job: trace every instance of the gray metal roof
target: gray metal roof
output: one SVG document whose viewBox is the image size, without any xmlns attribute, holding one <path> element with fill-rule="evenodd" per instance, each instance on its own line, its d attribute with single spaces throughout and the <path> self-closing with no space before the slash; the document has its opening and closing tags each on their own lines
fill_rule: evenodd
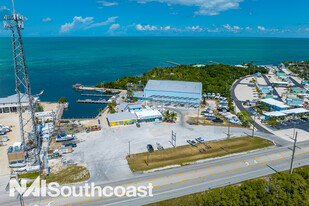
<svg viewBox="0 0 309 206">
<path fill-rule="evenodd" d="M 164 91 L 175 92 L 194 93 L 201 93 L 202 89 L 202 83 L 200 82 L 191 82 L 181 81 L 163 80 L 149 80 L 144 90 L 147 91 L 147 90 L 156 91 Z"/>
<path fill-rule="evenodd" d="M 18 102 L 17 94 L 16 94 L 9 96 L 5 98 L 0 98 L 0 104 L 13 104 L 11 103 L 17 104 Z M 29 102 L 28 99 L 28 97 L 26 95 L 22 94 L 21 93 L 21 98 L 22 96 L 21 101 L 22 103 Z"/>
<path fill-rule="evenodd" d="M 117 108 L 118 111 L 121 111 L 126 109 L 128 105 L 128 103 L 120 103 L 120 104 Z"/>
<path fill-rule="evenodd" d="M 125 121 L 128 120 L 136 120 L 137 118 L 138 117 L 134 114 L 129 112 L 121 112 L 119 113 L 107 114 L 107 118 L 109 122 Z"/>
<path fill-rule="evenodd" d="M 128 108 L 131 109 L 141 109 L 142 107 L 142 105 L 138 104 L 131 104 L 133 105 L 128 105 Z"/>
</svg>

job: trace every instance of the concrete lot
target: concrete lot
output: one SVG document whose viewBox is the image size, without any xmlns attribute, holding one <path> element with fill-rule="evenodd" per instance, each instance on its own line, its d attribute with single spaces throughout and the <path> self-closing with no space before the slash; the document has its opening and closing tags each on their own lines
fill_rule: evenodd
<svg viewBox="0 0 309 206">
<path fill-rule="evenodd" d="M 235 90 L 235 93 L 239 101 L 244 101 L 248 100 L 252 101 L 253 99 L 257 99 L 258 97 L 257 91 L 256 91 L 255 87 L 248 86 L 249 81 L 253 78 L 251 77 L 249 77 L 242 80 L 239 85 L 238 84 Z"/>
<path fill-rule="evenodd" d="M 7 152 L 8 147 L 13 145 L 16 142 L 21 140 L 19 125 L 19 117 L 17 113 L 7 113 L 5 114 L 0 114 L 0 123 L 4 124 L 6 126 L 11 126 L 11 130 L 13 131 L 7 133 L 5 136 L 8 136 L 9 140 L 9 141 L 3 143 L 3 146 L 0 146 L 0 161 L 1 165 L 0 170 L 0 175 L 10 175 L 10 170 L 8 165 Z"/>
<path fill-rule="evenodd" d="M 281 97 L 283 93 L 288 93 L 288 89 L 284 87 L 274 87 L 274 88 L 278 93 Z"/>
<path fill-rule="evenodd" d="M 79 163 L 86 163 L 91 174 L 91 178 L 90 181 L 103 182 L 122 179 L 130 177 L 134 175 L 130 170 L 125 158 L 129 152 L 129 140 L 131 147 L 131 154 L 134 153 L 147 152 L 146 145 L 151 143 L 156 149 L 156 143 L 158 142 L 165 148 L 172 147 L 170 142 L 172 130 L 176 132 L 177 144 L 178 146 L 187 144 L 186 140 L 202 136 L 207 141 L 223 139 L 227 136 L 227 127 L 196 126 L 184 125 L 180 122 L 176 124 L 164 123 L 143 123 L 139 129 L 135 125 L 127 126 L 123 126 L 115 128 L 107 128 L 100 131 L 88 133 L 82 133 L 75 135 L 82 142 L 78 144 L 73 153 L 65 155 L 64 158 Z M 239 128 L 231 128 L 231 132 L 232 136 L 243 136 L 247 134 L 251 134 L 250 130 Z"/>
<path fill-rule="evenodd" d="M 6 125 L 4 126 L 9 126 L 13 127 L 10 129 L 13 130 L 4 136 L 8 136 L 9 140 L 10 141 L 4 142 L 4 146 L 0 146 L 0 165 L 1 163 L 0 172 L 0 176 L 6 176 L 10 175 L 10 169 L 8 165 L 7 152 L 8 147 L 13 145 L 16 142 L 21 141 L 21 138 L 19 124 L 19 114 L 17 113 L 3 113 L 5 114 L 0 114 L 0 123 Z M 58 106 L 58 104 L 56 103 L 52 103 L 42 102 L 40 103 L 43 107 L 45 112 L 46 111 L 56 111 Z M 29 113 L 27 111 L 22 115 L 26 118 L 29 118 Z M 29 131 L 29 128 L 25 127 L 26 131 Z"/>
<path fill-rule="evenodd" d="M 264 78 L 261 76 L 262 77 L 257 77 L 256 80 L 257 84 L 260 85 L 267 85 L 267 84 Z"/>
</svg>

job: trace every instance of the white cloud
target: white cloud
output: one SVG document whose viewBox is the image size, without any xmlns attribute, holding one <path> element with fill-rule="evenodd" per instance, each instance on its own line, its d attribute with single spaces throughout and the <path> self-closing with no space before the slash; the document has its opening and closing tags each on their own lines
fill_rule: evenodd
<svg viewBox="0 0 309 206">
<path fill-rule="evenodd" d="M 269 29 L 262 26 L 257 26 L 257 29 L 264 32 L 281 32 L 279 31 L 283 32 L 283 30 L 275 29 Z"/>
<path fill-rule="evenodd" d="M 242 30 L 244 29 L 238 26 L 230 26 L 228 23 L 227 25 L 223 25 L 223 29 L 224 27 L 227 31 L 234 32 L 240 32 L 238 31 Z"/>
<path fill-rule="evenodd" d="M 106 20 L 106 21 L 98 23 L 93 23 L 93 17 L 87 17 L 83 18 L 80 16 L 76 16 L 72 19 L 74 20 L 70 23 L 67 23 L 61 26 L 60 31 L 60 33 L 66 33 L 82 29 L 87 29 L 91 28 L 96 27 L 107 25 L 115 21 L 118 17 L 111 17 Z"/>
<path fill-rule="evenodd" d="M 251 31 L 252 29 L 252 28 L 248 26 L 249 27 L 246 27 L 247 32 L 248 31 Z"/>
<path fill-rule="evenodd" d="M 92 28 L 95 27 L 104 26 L 109 24 L 115 22 L 115 20 L 119 17 L 117 16 L 113 17 L 109 17 L 106 21 L 102 22 L 89 25 L 86 29 Z"/>
<path fill-rule="evenodd" d="M 0 11 L 9 11 L 9 9 L 5 6 L 1 6 L 0 9 Z"/>
<path fill-rule="evenodd" d="M 99 1 L 96 2 L 99 3 L 103 6 L 106 7 L 112 6 L 119 5 L 119 3 L 115 2 Z"/>
<path fill-rule="evenodd" d="M 199 32 L 203 31 L 202 27 L 201 29 L 199 25 L 196 26 L 188 27 L 186 27 L 186 30 L 195 31 Z"/>
<path fill-rule="evenodd" d="M 118 24 L 112 24 L 109 28 L 109 29 L 107 33 L 109 33 L 113 34 L 115 30 L 119 29 L 120 27 L 120 25 Z"/>
<path fill-rule="evenodd" d="M 1 6 L 0 9 L 0 17 L 2 20 L 5 15 L 9 15 L 10 13 L 10 9 L 9 9 L 5 6 Z"/>
<path fill-rule="evenodd" d="M 53 20 L 49 17 L 42 19 L 43 22 L 49 22 Z"/>
<path fill-rule="evenodd" d="M 232 9 L 238 9 L 239 7 L 239 3 L 245 1 L 243 0 L 135 0 L 140 3 L 155 2 L 153 1 L 164 3 L 171 5 L 175 4 L 187 6 L 195 6 L 199 7 L 199 10 L 195 12 L 195 15 L 210 15 L 210 16 L 214 15 L 218 15 L 220 12 L 225 11 Z"/>
<path fill-rule="evenodd" d="M 146 25 L 137 24 L 135 28 L 140 31 L 155 31 L 159 29 L 155 26 L 149 25 L 150 24 Z"/>
<path fill-rule="evenodd" d="M 260 26 L 256 27 L 259 29 L 257 30 L 264 31 L 266 30 L 265 27 Z"/>
<path fill-rule="evenodd" d="M 149 25 L 150 24 L 147 25 L 137 24 L 135 27 L 136 30 L 141 31 L 165 31 L 165 32 L 173 30 L 173 31 L 177 31 L 177 29 L 172 27 L 168 25 L 169 26 L 161 26 L 157 27 L 159 26 Z"/>
<path fill-rule="evenodd" d="M 308 31 L 309 31 L 309 28 L 306 28 L 303 30 Z"/>
</svg>

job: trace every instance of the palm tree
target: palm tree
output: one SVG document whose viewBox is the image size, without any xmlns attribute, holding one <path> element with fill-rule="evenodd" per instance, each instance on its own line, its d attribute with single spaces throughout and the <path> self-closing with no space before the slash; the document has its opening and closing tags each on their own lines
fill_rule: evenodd
<svg viewBox="0 0 309 206">
<path fill-rule="evenodd" d="M 171 115 L 169 110 L 166 110 L 164 113 L 164 118 L 166 119 L 170 119 Z"/>
<path fill-rule="evenodd" d="M 127 98 L 132 99 L 133 97 L 133 90 L 129 89 L 131 90 L 127 90 Z"/>
<path fill-rule="evenodd" d="M 170 114 L 171 119 L 174 121 L 178 120 L 177 119 L 177 113 L 173 112 Z"/>
<path fill-rule="evenodd" d="M 116 112 L 115 109 L 114 109 L 112 104 L 107 104 L 109 111 L 109 113 L 115 113 Z"/>
</svg>

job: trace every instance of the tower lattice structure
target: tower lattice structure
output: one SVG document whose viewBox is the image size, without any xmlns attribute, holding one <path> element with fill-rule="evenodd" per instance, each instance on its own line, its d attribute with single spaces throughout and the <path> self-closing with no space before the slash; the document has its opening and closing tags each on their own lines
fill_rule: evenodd
<svg viewBox="0 0 309 206">
<path fill-rule="evenodd" d="M 4 28 L 11 31 L 12 37 L 13 56 L 14 62 L 14 68 L 16 89 L 19 118 L 21 141 L 25 145 L 26 150 L 35 147 L 38 155 L 40 146 L 40 141 L 37 129 L 35 116 L 34 111 L 34 99 L 31 93 L 31 88 L 26 63 L 22 39 L 21 32 L 24 28 L 24 17 L 14 12 L 12 15 L 6 15 L 4 18 Z M 22 110 L 22 104 L 26 101 L 29 106 L 29 113 Z M 28 129 L 28 132 L 25 131 Z"/>
</svg>

